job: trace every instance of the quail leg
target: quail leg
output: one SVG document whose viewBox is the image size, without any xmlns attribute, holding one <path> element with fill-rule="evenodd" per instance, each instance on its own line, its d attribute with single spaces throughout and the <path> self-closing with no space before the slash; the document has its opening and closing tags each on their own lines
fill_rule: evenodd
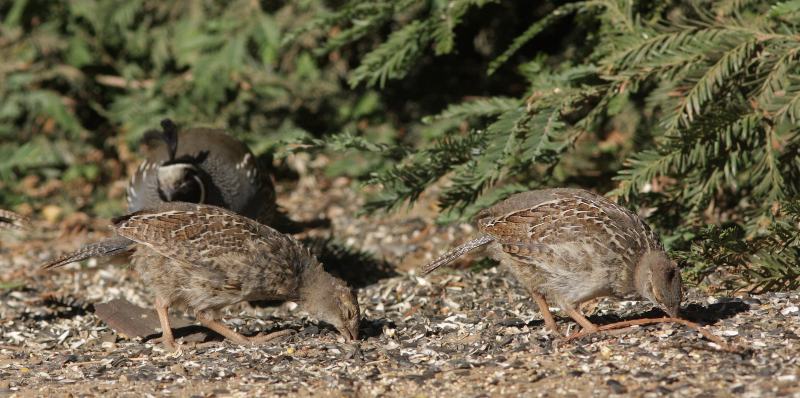
<svg viewBox="0 0 800 398">
<path fill-rule="evenodd" d="M 281 337 L 286 335 L 290 335 L 295 333 L 295 331 L 291 329 L 285 329 L 287 330 L 282 330 L 270 333 L 265 335 L 263 334 L 255 335 L 257 336 L 246 337 L 251 344 L 263 344 L 276 338 Z"/>
<path fill-rule="evenodd" d="M 294 333 L 294 330 L 289 329 L 275 332 L 264 335 L 260 334 L 256 336 L 248 337 L 234 331 L 215 319 L 209 314 L 205 312 L 198 311 L 195 315 L 202 324 L 220 334 L 231 341 L 237 344 L 247 345 L 250 344 L 262 344 L 279 337 Z"/>
<path fill-rule="evenodd" d="M 162 337 L 150 341 L 154 343 L 161 342 L 169 351 L 173 352 L 177 350 L 179 346 L 175 341 L 172 331 L 168 313 L 168 305 L 162 298 L 157 296 L 156 299 L 156 307 L 161 325 L 162 331 Z"/>
<path fill-rule="evenodd" d="M 564 311 L 587 331 L 593 331 L 597 330 L 597 326 L 584 317 L 577 309 L 570 307 L 564 309 Z"/>
<path fill-rule="evenodd" d="M 536 302 L 538 306 L 546 327 L 546 330 L 556 333 L 559 333 L 554 317 L 549 309 L 549 306 L 546 300 L 545 296 L 537 292 L 529 291 L 529 292 Z"/>
</svg>

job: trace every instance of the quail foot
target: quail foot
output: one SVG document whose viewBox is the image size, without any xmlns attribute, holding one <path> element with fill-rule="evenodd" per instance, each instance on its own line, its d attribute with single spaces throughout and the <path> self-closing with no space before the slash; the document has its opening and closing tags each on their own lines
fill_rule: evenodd
<svg viewBox="0 0 800 398">
<path fill-rule="evenodd" d="M 249 337 L 237 333 L 218 321 L 221 308 L 244 301 L 263 300 L 288 300 L 296 302 L 312 315 L 335 326 L 348 341 L 357 339 L 360 317 L 359 306 L 354 292 L 341 280 L 324 271 L 320 262 L 299 242 L 249 218 L 216 206 L 179 202 L 170 202 L 113 219 L 111 227 L 115 234 L 107 239 L 62 256 L 42 265 L 41 269 L 50 269 L 94 256 L 109 256 L 132 250 L 131 262 L 144 283 L 154 295 L 163 333 L 160 340 L 170 351 L 177 348 L 169 322 L 168 309 L 174 307 L 191 310 L 200 323 L 238 344 L 258 344 L 283 335 L 288 331 Z"/>
<path fill-rule="evenodd" d="M 557 325 L 546 300 L 554 302 L 587 331 L 597 327 L 580 313 L 578 305 L 594 298 L 606 296 L 634 299 L 647 299 L 662 309 L 671 317 L 677 317 L 682 298 L 681 275 L 675 263 L 670 260 L 659 238 L 636 214 L 604 197 L 579 189 L 545 189 L 516 194 L 479 213 L 475 218 L 480 233 L 478 237 L 452 250 L 421 268 L 421 275 L 426 275 L 467 252 L 482 246 L 495 259 L 506 265 L 533 297 L 539 307 L 547 329 L 557 333 Z"/>
<path fill-rule="evenodd" d="M 226 208 L 267 225 L 272 222 L 275 209 L 275 192 L 270 176 L 259 164 L 247 146 L 240 141 L 218 130 L 206 128 L 194 128 L 179 133 L 176 125 L 169 118 L 161 121 L 162 131 L 151 130 L 145 134 L 145 138 L 162 140 L 164 144 L 151 152 L 130 179 L 127 190 L 127 207 L 129 212 L 150 208 L 161 203 L 175 201 L 210 204 Z"/>
</svg>

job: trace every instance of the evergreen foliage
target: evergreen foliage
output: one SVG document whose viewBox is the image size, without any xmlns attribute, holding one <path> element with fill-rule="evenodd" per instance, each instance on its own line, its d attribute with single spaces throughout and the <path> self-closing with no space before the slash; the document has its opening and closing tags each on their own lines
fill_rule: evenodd
<svg viewBox="0 0 800 398">
<path fill-rule="evenodd" d="M 528 26 L 501 50 L 491 48 L 495 58 L 486 66 L 486 75 L 511 67 L 526 79 L 525 94 L 515 97 L 494 95 L 453 103 L 437 115 L 428 118 L 427 139 L 393 168 L 374 174 L 368 182 L 383 185 L 384 196 L 372 206 L 392 211 L 414 202 L 425 189 L 446 179 L 441 204 L 444 222 L 463 218 L 513 192 L 547 186 L 578 186 L 607 192 L 641 211 L 680 258 L 690 261 L 690 276 L 696 281 L 722 267 L 741 276 L 726 287 L 735 288 L 777 289 L 797 286 L 799 255 L 797 241 L 800 156 L 800 98 L 798 25 L 800 13 L 797 2 L 733 2 L 711 3 L 692 1 L 657 4 L 624 0 L 601 0 L 549 5 L 549 14 L 528 21 Z M 359 16 L 366 24 L 338 24 L 342 37 L 355 42 L 369 36 L 364 29 L 391 29 L 372 48 L 348 77 L 351 85 L 384 86 L 392 79 L 407 79 L 422 60 L 463 50 L 452 43 L 468 10 L 488 7 L 483 1 L 416 1 L 413 7 L 375 7 Z M 544 31 L 570 19 L 572 32 L 580 32 L 580 40 L 562 41 L 563 50 L 551 55 L 530 45 Z M 333 15 L 346 15 L 365 10 L 363 0 L 350 0 Z M 340 21 L 324 15 L 315 21 L 317 27 L 330 28 L 325 21 Z M 496 26 L 496 21 L 486 17 L 483 26 Z M 466 127 L 449 120 L 467 121 Z"/>
<path fill-rule="evenodd" d="M 167 116 L 183 127 L 202 125 L 224 128 L 250 143 L 257 154 L 280 157 L 296 151 L 328 151 L 333 157 L 357 154 L 365 162 L 344 161 L 330 169 L 383 188 L 368 209 L 395 211 L 409 206 L 432 185 L 442 186 L 440 222 L 463 220 L 498 200 L 520 191 L 553 186 L 582 187 L 612 196 L 641 213 L 660 234 L 675 257 L 684 260 L 688 279 L 701 283 L 718 269 L 736 276 L 720 288 L 780 289 L 797 287 L 800 161 L 799 3 L 680 0 L 661 2 L 623 0 L 553 1 L 425 0 L 320 2 L 315 0 L 262 2 L 239 0 L 196 2 L 69 0 L 59 2 L 17 0 L 0 4 L 0 203 L 5 208 L 29 203 L 36 210 L 60 194 L 64 204 L 78 210 L 116 214 L 123 204 L 120 184 L 130 172 L 142 134 Z"/>
</svg>

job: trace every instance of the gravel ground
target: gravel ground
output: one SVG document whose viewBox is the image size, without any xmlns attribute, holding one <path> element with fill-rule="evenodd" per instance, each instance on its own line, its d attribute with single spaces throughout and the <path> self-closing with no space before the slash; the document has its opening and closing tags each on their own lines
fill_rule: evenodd
<svg viewBox="0 0 800 398">
<path fill-rule="evenodd" d="M 361 341 L 346 343 L 330 325 L 317 323 L 292 303 L 266 303 L 229 307 L 223 322 L 245 334 L 291 328 L 300 333 L 266 346 L 238 346 L 225 342 L 168 353 L 158 345 L 117 333 L 93 312 L 96 304 L 122 298 L 145 308 L 153 308 L 153 299 L 129 267 L 92 261 L 42 274 L 35 273 L 38 265 L 56 255 L 108 236 L 104 221 L 81 216 L 67 217 L 59 226 L 38 221 L 29 235 L 4 231 L 0 237 L 0 298 L 0 396 L 219 396 L 399 396 L 524 396 L 749 397 L 800 396 L 800 365 L 797 360 L 800 295 L 795 291 L 752 296 L 712 296 L 690 288 L 682 310 L 682 317 L 702 325 L 729 344 L 742 347 L 739 353 L 724 352 L 692 329 L 676 324 L 658 324 L 609 333 L 600 333 L 566 342 L 547 333 L 534 302 L 505 268 L 440 270 L 425 279 L 414 276 L 413 269 L 468 238 L 473 229 L 467 225 L 433 226 L 434 207 L 424 202 L 437 195 L 429 191 L 413 212 L 383 219 L 355 217 L 363 201 L 348 179 L 318 180 L 314 167 L 307 168 L 298 182 L 287 187 L 279 184 L 279 203 L 287 216 L 279 227 L 312 244 L 330 270 L 357 287 L 362 312 Z M 584 308 L 591 321 L 602 324 L 664 315 L 647 303 L 602 299 Z M 574 334 L 580 327 L 554 308 L 562 332 Z"/>
</svg>

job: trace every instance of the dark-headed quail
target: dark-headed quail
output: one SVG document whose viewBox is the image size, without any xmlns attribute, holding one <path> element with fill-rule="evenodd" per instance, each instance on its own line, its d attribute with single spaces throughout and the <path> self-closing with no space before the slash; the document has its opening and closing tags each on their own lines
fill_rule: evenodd
<svg viewBox="0 0 800 398">
<path fill-rule="evenodd" d="M 454 249 L 423 267 L 420 272 L 424 276 L 468 251 L 484 246 L 495 259 L 507 265 L 537 302 L 548 330 L 557 332 L 555 320 L 549 310 L 546 298 L 552 300 L 584 328 L 591 330 L 597 328 L 578 311 L 577 306 L 585 301 L 604 296 L 638 299 L 645 298 L 660 307 L 672 317 L 677 317 L 682 298 L 681 277 L 677 266 L 669 258 L 660 240 L 636 214 L 601 196 L 580 189 L 547 189 L 526 192 L 514 195 L 479 213 L 475 218 L 480 232 L 480 236 Z"/>
<path fill-rule="evenodd" d="M 0 209 L 0 228 L 12 229 L 19 230 L 27 230 L 30 222 L 28 218 L 19 214 L 6 210 Z"/>
<path fill-rule="evenodd" d="M 132 263 L 136 271 L 155 296 L 163 334 L 160 340 L 171 350 L 176 348 L 167 312 L 170 307 L 191 309 L 202 324 L 238 344 L 256 344 L 283 335 L 286 331 L 246 338 L 217 321 L 221 308 L 243 301 L 266 300 L 293 300 L 314 316 L 335 326 L 347 340 L 357 339 L 360 316 L 356 295 L 345 283 L 326 272 L 309 250 L 293 239 L 253 220 L 216 206 L 178 202 L 172 202 L 113 219 L 114 236 L 65 255 L 42 265 L 42 269 L 48 269 L 95 256 L 113 255 L 133 249 Z"/>
<path fill-rule="evenodd" d="M 209 204 L 223 207 L 266 224 L 271 224 L 275 208 L 275 191 L 269 174 L 260 167 L 255 157 L 244 143 L 218 130 L 206 128 L 194 128 L 178 133 L 176 125 L 168 118 L 161 122 L 163 132 L 152 130 L 145 133 L 145 138 L 158 139 L 165 143 L 149 154 L 129 181 L 127 192 L 127 206 L 130 213 L 166 202 L 177 201 Z"/>
</svg>

